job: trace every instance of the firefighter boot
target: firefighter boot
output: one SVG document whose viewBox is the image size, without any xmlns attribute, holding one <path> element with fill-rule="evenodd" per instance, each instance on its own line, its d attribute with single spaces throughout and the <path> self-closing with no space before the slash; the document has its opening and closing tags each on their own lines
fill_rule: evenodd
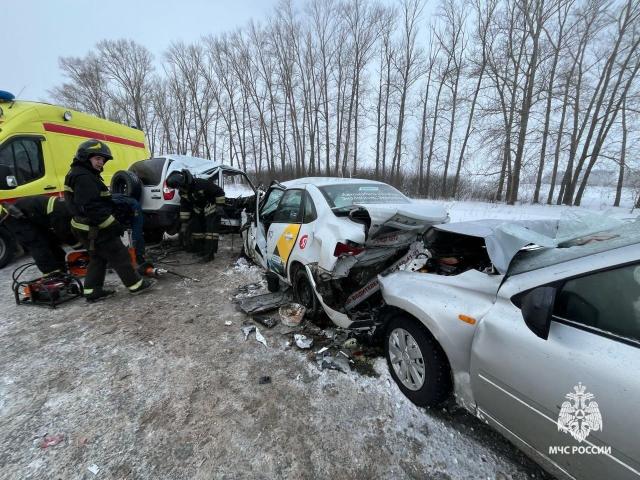
<svg viewBox="0 0 640 480">
<path fill-rule="evenodd" d="M 98 287 L 94 289 L 85 289 L 84 295 L 87 302 L 92 303 L 105 299 L 115 294 L 115 290 L 106 289 Z"/>
</svg>

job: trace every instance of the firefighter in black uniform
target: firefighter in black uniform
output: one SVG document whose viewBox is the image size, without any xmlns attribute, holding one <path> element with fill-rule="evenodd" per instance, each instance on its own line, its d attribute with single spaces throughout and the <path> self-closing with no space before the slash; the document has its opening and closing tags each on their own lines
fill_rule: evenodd
<svg viewBox="0 0 640 480">
<path fill-rule="evenodd" d="M 171 188 L 177 188 L 181 197 L 180 208 L 181 233 L 185 236 L 190 226 L 192 250 L 205 256 L 205 261 L 213 260 L 218 250 L 219 234 L 221 219 L 224 212 L 225 198 L 225 193 L 223 189 L 208 179 L 194 178 L 188 170 L 172 172 L 166 179 L 167 186 Z"/>
<path fill-rule="evenodd" d="M 58 197 L 38 196 L 31 196 L 18 199 L 13 205 L 0 205 L 0 221 L 11 231 L 18 241 L 33 257 L 37 267 L 46 277 L 66 272 L 65 253 L 61 245 L 66 244 L 75 247 L 79 247 L 78 241 L 72 233 L 70 224 L 71 216 L 64 199 Z"/>
<path fill-rule="evenodd" d="M 70 170 L 65 178 L 64 193 L 69 209 L 73 217 L 71 221 L 72 230 L 89 252 L 90 258 L 84 285 L 85 296 L 90 303 L 115 293 L 103 288 L 107 265 L 114 269 L 131 294 L 137 294 L 151 287 L 156 281 L 141 278 L 133 268 L 127 249 L 119 239 L 125 229 L 114 217 L 111 195 L 100 175 L 106 162 L 113 158 L 109 147 L 100 140 L 91 139 L 80 144 Z"/>
</svg>

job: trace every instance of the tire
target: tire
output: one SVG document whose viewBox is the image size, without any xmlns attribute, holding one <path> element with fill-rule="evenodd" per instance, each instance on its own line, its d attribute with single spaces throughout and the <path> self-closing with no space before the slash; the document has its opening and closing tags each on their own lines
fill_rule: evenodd
<svg viewBox="0 0 640 480">
<path fill-rule="evenodd" d="M 268 291 L 273 293 L 279 291 L 280 287 L 279 283 L 279 279 L 277 275 L 271 272 L 267 272 L 265 275 L 267 282 L 267 287 Z"/>
<path fill-rule="evenodd" d="M 446 400 L 450 395 L 452 390 L 451 371 L 446 355 L 438 343 L 424 326 L 416 319 L 406 314 L 399 313 L 392 316 L 387 328 L 384 343 L 385 354 L 390 373 L 400 389 L 409 400 L 418 406 L 423 407 L 435 406 Z"/>
<path fill-rule="evenodd" d="M 2 268 L 12 261 L 15 255 L 17 246 L 14 238 L 9 231 L 4 228 L 0 228 L 0 268 Z"/>
<path fill-rule="evenodd" d="M 111 182 L 111 193 L 117 193 L 124 194 L 137 200 L 140 200 L 143 186 L 141 181 L 135 173 L 124 170 L 119 170 L 113 176 Z"/>
<path fill-rule="evenodd" d="M 293 292 L 294 300 L 301 305 L 305 306 L 306 310 L 305 316 L 311 319 L 315 319 L 319 317 L 321 310 L 322 310 L 316 295 L 308 278 L 306 270 L 302 267 L 298 267 L 293 276 Z"/>
</svg>

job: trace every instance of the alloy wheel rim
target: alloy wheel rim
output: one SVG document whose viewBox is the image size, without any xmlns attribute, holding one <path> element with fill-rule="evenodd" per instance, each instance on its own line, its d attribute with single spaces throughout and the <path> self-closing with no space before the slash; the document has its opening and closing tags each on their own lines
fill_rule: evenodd
<svg viewBox="0 0 640 480">
<path fill-rule="evenodd" d="M 389 358 L 397 378 L 399 379 L 403 386 L 413 391 L 419 390 L 425 384 L 425 363 L 423 355 L 415 339 L 407 330 L 400 328 L 396 328 L 391 333 L 388 340 Z"/>
</svg>

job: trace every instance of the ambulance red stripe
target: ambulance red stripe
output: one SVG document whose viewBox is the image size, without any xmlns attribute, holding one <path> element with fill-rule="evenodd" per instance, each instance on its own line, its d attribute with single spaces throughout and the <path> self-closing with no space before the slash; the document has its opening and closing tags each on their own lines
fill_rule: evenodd
<svg viewBox="0 0 640 480">
<path fill-rule="evenodd" d="M 122 144 L 140 148 L 146 148 L 144 143 L 120 137 L 109 135 L 94 131 L 82 129 L 51 123 L 43 123 L 43 126 L 46 131 L 70 135 L 87 138 L 93 138 L 109 142 Z"/>
</svg>

